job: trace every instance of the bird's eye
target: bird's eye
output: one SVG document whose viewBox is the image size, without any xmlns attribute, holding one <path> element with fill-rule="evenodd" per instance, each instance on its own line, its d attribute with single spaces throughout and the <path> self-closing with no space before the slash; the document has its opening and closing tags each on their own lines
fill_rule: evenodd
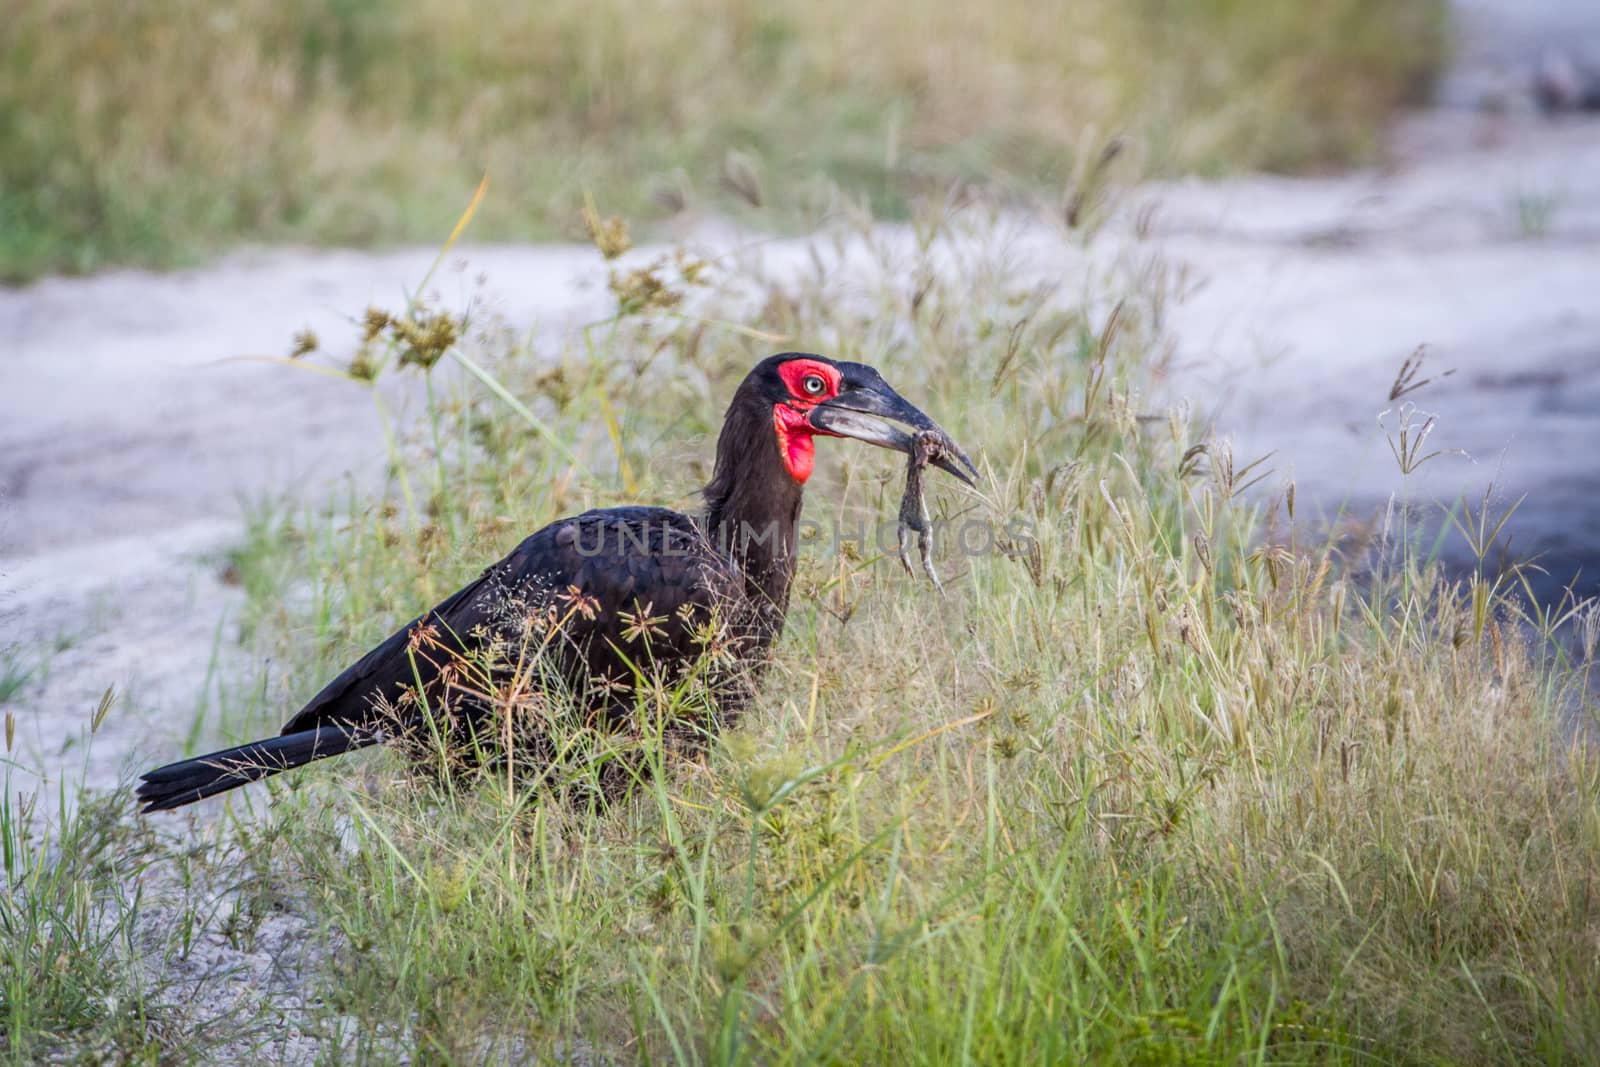
<svg viewBox="0 0 1600 1067">
<path fill-rule="evenodd" d="M 813 373 L 803 377 L 801 381 L 801 388 L 807 395 L 812 396 L 822 395 L 827 385 L 824 379 L 821 375 Z"/>
</svg>

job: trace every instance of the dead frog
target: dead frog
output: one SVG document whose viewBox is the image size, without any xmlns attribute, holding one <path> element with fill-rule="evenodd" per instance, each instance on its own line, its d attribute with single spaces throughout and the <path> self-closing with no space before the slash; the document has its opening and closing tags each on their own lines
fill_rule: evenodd
<svg viewBox="0 0 1600 1067">
<path fill-rule="evenodd" d="M 914 575 L 908 553 L 907 530 L 914 531 L 918 536 L 919 556 L 923 572 L 942 594 L 943 586 L 933 566 L 934 527 L 926 505 L 923 486 L 923 472 L 931 464 L 949 455 L 946 436 L 935 430 L 922 430 L 915 434 L 908 453 L 906 481 L 898 515 L 897 532 L 899 557 L 908 575 Z"/>
</svg>

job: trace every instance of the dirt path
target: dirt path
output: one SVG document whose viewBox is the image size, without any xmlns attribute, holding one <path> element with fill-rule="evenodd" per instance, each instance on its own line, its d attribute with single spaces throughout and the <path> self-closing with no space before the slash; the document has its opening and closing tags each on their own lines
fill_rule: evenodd
<svg viewBox="0 0 1600 1067">
<path fill-rule="evenodd" d="M 1184 364 L 1179 389 L 1217 411 L 1218 426 L 1238 437 L 1241 453 L 1276 451 L 1274 464 L 1297 478 L 1301 494 L 1330 513 L 1342 505 L 1371 510 L 1396 493 L 1426 499 L 1478 498 L 1493 485 L 1498 508 L 1529 494 L 1516 516 L 1515 553 L 1537 553 L 1549 574 L 1537 581 L 1541 597 L 1552 597 L 1573 580 L 1586 595 L 1600 593 L 1600 244 L 1600 123 L 1592 119 L 1511 119 L 1443 112 L 1409 123 L 1399 131 L 1397 165 L 1389 171 L 1320 180 L 1253 179 L 1172 189 L 1163 196 L 1162 248 L 1195 266 L 1208 281 L 1176 318 Z M 1385 438 L 1397 430 L 1400 413 L 1388 397 L 1403 359 L 1419 345 L 1428 346 L 1422 377 L 1434 382 L 1401 400 L 1438 417 L 1429 445 L 1448 452 L 1402 480 Z"/>
<path fill-rule="evenodd" d="M 28 675 L 11 701 L 26 762 L 52 778 L 86 771 L 91 785 L 111 786 L 137 755 L 168 754 L 205 706 L 208 675 L 241 667 L 233 619 L 243 596 L 224 581 L 225 552 L 240 540 L 245 507 L 289 489 L 311 500 L 348 476 L 370 482 L 382 469 L 381 434 L 374 405 L 364 390 L 326 377 L 238 357 L 282 356 L 294 331 L 310 327 L 336 351 L 352 349 L 355 330 L 347 320 L 372 303 L 393 308 L 425 276 L 436 252 L 422 249 L 386 254 L 284 251 L 235 255 L 200 270 L 164 275 L 128 271 L 81 279 L 53 279 L 0 296 L 0 581 L 0 671 Z M 460 307 L 468 289 L 519 325 L 596 315 L 601 309 L 592 250 L 551 247 L 471 250 L 470 271 L 454 260 L 435 280 L 442 299 Z M 107 684 L 122 694 L 86 756 L 81 749 L 82 730 Z"/>
<path fill-rule="evenodd" d="M 432 249 L 381 254 L 285 250 L 235 255 L 200 270 L 164 275 L 122 271 L 86 279 L 56 279 L 0 294 L 0 680 L 26 675 L 9 697 L 25 759 L 49 780 L 87 770 L 90 783 L 108 787 L 133 766 L 170 755 L 204 709 L 209 666 L 247 670 L 232 630 L 241 595 L 223 581 L 222 555 L 241 536 L 241 503 L 291 487 L 304 496 L 347 476 L 370 479 L 382 460 L 371 402 L 359 389 L 233 356 L 283 354 L 292 332 L 307 326 L 335 345 L 354 334 L 345 317 L 374 302 L 394 306 L 428 269 Z M 1415 398 L 1440 418 L 1433 442 L 1470 453 L 1433 462 L 1408 488 L 1422 494 L 1480 493 L 1492 480 L 1505 500 L 1527 491 L 1516 548 L 1545 551 L 1553 583 L 1600 571 L 1600 241 L 1600 122 L 1579 118 L 1549 122 L 1518 106 L 1497 117 L 1449 107 L 1403 125 L 1390 168 L 1327 179 L 1247 179 L 1143 188 L 1129 204 L 1159 203 L 1149 249 L 1191 265 L 1207 284 L 1175 314 L 1181 369 L 1172 386 L 1239 437 L 1241 454 L 1278 449 L 1276 463 L 1299 480 L 1302 501 L 1373 506 L 1401 487 L 1377 423 L 1400 360 L 1418 344 L 1430 344 L 1429 371 L 1456 371 Z M 558 329 L 604 309 L 598 262 L 586 247 L 468 247 L 436 283 L 447 300 L 478 284 L 512 323 Z M 1082 256 L 1033 235 L 1024 243 L 1041 271 L 1088 270 Z M 86 756 L 78 741 L 89 714 L 107 684 L 124 695 Z M 1447 96 L 1505 69 L 1499 51 L 1487 47 L 1447 87 Z M 1506 5 L 1480 0 L 1462 4 L 1469 23 L 1490 39 Z M 1109 228 L 1092 258 L 1125 252 L 1136 240 L 1127 224 Z M 776 242 L 769 257 L 802 256 L 803 243 Z"/>
</svg>

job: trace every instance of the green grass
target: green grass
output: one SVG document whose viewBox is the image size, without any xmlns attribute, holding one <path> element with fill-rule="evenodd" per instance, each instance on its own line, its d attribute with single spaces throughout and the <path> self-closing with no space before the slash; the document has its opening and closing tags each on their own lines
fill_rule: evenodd
<svg viewBox="0 0 1600 1067">
<path fill-rule="evenodd" d="M 22 692 L 34 675 L 34 668 L 24 665 L 16 649 L 9 648 L 0 653 L 0 705 L 10 703 Z"/>
<path fill-rule="evenodd" d="M 923 260 L 841 297 L 831 270 L 784 284 L 659 272 L 677 315 L 662 314 L 663 290 L 618 278 L 627 314 L 562 341 L 513 341 L 477 313 L 469 339 L 441 353 L 379 327 L 353 361 L 363 374 L 433 374 L 430 406 L 386 442 L 395 461 L 385 492 L 258 513 L 237 561 L 277 684 L 242 681 L 223 714 L 229 737 L 267 732 L 335 670 L 543 523 L 586 506 L 640 500 L 686 503 L 704 477 L 722 405 L 755 358 L 790 342 L 870 361 L 978 456 L 987 476 L 974 494 L 941 482 L 935 509 L 1029 529 L 1003 552 L 943 562 L 945 597 L 866 543 L 807 552 L 773 670 L 745 721 L 702 759 L 660 765 L 623 804 L 596 814 L 500 776 L 433 783 L 384 751 L 319 765 L 213 804 L 166 842 L 96 812 L 126 813 L 127 797 L 81 806 L 63 836 L 107 827 L 109 845 L 22 853 L 0 918 L 35 941 L 62 926 L 62 901 L 87 900 L 107 917 L 75 926 L 86 964 L 47 974 L 31 949 L 7 991 L 1 1047 L 21 1062 L 40 1049 L 159 1046 L 167 1059 L 210 1056 L 235 1034 L 300 1033 L 326 1061 L 480 1063 L 537 1054 L 665 1063 L 1593 1063 L 1600 1044 L 1600 763 L 1570 734 L 1570 714 L 1593 718 L 1594 609 L 1548 615 L 1523 607 L 1506 581 L 1447 582 L 1406 537 L 1389 551 L 1293 531 L 1288 486 L 1242 458 L 1178 415 L 1149 410 L 1168 284 L 1158 269 L 1046 294 L 980 253 L 949 274 L 931 269 L 970 220 L 922 215 Z M 269 916 L 288 912 L 308 923 L 308 999 L 270 1012 L 255 1002 L 207 1017 L 129 976 L 150 947 L 86 932 L 129 927 L 129 865 L 194 886 L 155 958 L 163 976 L 209 934 L 248 948 Z M 824 441 L 806 515 L 853 529 L 894 515 L 902 467 L 892 456 Z M 528 408 L 519 416 L 476 378 L 425 370 L 431 355 L 468 357 Z M 139 1011 L 108 1014 L 80 1003 L 108 981 Z M 1467 510 L 1457 524 L 1490 557 L 1495 518 Z M 645 712 L 670 713 L 678 697 L 664 693 Z"/>
<path fill-rule="evenodd" d="M 550 0 L 269 2 L 128 4 L 107 0 L 15 0 L 0 47 L 0 281 L 123 264 L 181 265 L 242 241 L 306 241 L 331 245 L 437 239 L 484 171 L 496 186 L 477 233 L 487 239 L 573 237 L 583 191 L 637 219 L 662 218 L 687 206 L 726 210 L 759 196 L 768 223 L 807 224 L 834 207 L 840 192 L 900 215 L 914 198 L 959 184 L 997 185 L 1024 196 L 1057 197 L 1112 135 L 1128 135 L 1132 168 L 1162 172 L 1313 168 L 1373 157 L 1384 122 L 1398 106 L 1419 100 L 1443 53 L 1445 0 L 1330 0 L 1314 5 L 1262 0 L 1080 0 L 1072 5 L 927 3 L 912 17 L 897 3 L 697 1 L 663 6 Z"/>
<path fill-rule="evenodd" d="M 34 645 L 15 643 L 0 650 L 0 706 L 14 702 L 33 684 L 40 683 L 48 678 L 54 658 L 71 647 L 77 639 L 72 633 L 60 632 L 48 640 Z"/>
<path fill-rule="evenodd" d="M 225 1040 L 225 1028 L 212 1022 L 190 1031 L 178 1022 L 182 1014 L 158 965 L 171 945 L 140 938 L 151 924 L 143 886 L 147 864 L 173 862 L 176 853 L 159 848 L 149 829 L 128 824 L 126 797 L 115 792 L 89 793 L 78 787 L 40 785 L 36 772 L 12 759 L 12 723 L 7 715 L 6 755 L 0 756 L 5 792 L 0 797 L 0 865 L 6 890 L 0 894 L 0 1057 L 12 1063 L 37 1063 L 52 1059 L 80 1062 L 162 1063 L 191 1058 L 209 1041 Z M 97 713 L 89 734 L 104 715 Z"/>
</svg>

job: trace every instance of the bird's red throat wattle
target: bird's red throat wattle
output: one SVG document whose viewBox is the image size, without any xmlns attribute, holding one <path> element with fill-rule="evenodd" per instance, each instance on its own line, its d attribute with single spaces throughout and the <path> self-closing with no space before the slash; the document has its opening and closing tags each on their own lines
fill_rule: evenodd
<svg viewBox="0 0 1600 1067">
<path fill-rule="evenodd" d="M 785 402 L 774 405 L 774 422 L 779 450 L 786 469 L 792 478 L 803 485 L 812 473 L 815 457 L 814 431 L 808 420 L 808 412 L 795 409 Z"/>
</svg>

